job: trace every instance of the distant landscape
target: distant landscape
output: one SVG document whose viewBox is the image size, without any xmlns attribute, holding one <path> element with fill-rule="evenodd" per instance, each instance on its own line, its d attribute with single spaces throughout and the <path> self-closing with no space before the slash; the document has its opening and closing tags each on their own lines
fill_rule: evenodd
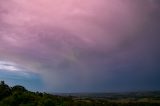
<svg viewBox="0 0 160 106">
<path fill-rule="evenodd" d="M 33 92 L 29 91 L 24 87 L 20 85 L 18 85 L 11 87 L 4 83 L 6 82 L 2 81 L 1 80 L 0 87 L 0 106 L 160 106 L 160 91 L 144 92 L 137 92 L 117 93 L 68 93 L 50 94 L 43 92 L 44 93 L 38 92 Z"/>
</svg>

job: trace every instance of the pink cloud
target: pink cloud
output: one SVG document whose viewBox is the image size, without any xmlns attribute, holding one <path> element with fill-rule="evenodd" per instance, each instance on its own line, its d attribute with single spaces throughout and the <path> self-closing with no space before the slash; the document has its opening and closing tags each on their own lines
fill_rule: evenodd
<svg viewBox="0 0 160 106">
<path fill-rule="evenodd" d="M 68 73 L 72 73 L 72 77 L 76 77 L 82 79 L 81 83 L 88 83 L 92 82 L 93 76 L 97 76 L 97 69 L 92 68 L 92 63 L 97 67 L 108 65 L 109 69 L 113 69 L 113 64 L 120 63 L 123 61 L 127 61 L 123 53 L 128 54 L 132 57 L 136 52 L 139 48 L 129 51 L 123 51 L 121 52 L 119 48 L 123 48 L 127 42 L 137 39 L 137 35 L 133 34 L 139 31 L 145 24 L 148 20 L 148 16 L 154 10 L 149 0 L 147 0 L 144 2 L 137 0 L 133 1 L 129 0 L 53 0 L 12 0 L 8 1 L 0 1 L 3 5 L 0 9 L 0 23 L 2 23 L 0 27 L 0 58 L 18 63 L 30 68 L 30 70 L 38 72 L 44 75 L 45 80 L 52 79 L 54 75 L 55 82 L 50 82 L 52 86 L 55 85 L 61 86 L 63 85 L 62 81 L 65 81 L 65 75 L 67 78 L 66 83 L 75 83 L 74 81 L 72 82 Z M 101 71 L 99 75 L 100 76 L 104 73 Z M 110 76 L 110 72 L 108 71 L 108 77 Z M 110 57 L 106 58 L 108 56 L 112 56 Z"/>
</svg>

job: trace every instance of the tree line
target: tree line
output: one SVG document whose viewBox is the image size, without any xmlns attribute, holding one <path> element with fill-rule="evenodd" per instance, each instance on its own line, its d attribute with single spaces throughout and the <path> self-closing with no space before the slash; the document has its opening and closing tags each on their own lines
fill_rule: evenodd
<svg viewBox="0 0 160 106">
<path fill-rule="evenodd" d="M 4 83 L 6 82 L 2 81 L 0 83 L 0 106 L 160 106 L 160 104 L 155 102 L 156 103 L 144 102 L 134 102 L 124 103 L 114 102 L 107 100 L 100 99 L 102 100 L 96 99 L 89 99 L 91 98 L 85 99 L 78 99 L 74 97 L 65 97 L 56 95 L 48 94 L 49 93 L 33 92 L 29 91 L 24 87 L 20 85 L 18 85 L 11 87 Z"/>
</svg>

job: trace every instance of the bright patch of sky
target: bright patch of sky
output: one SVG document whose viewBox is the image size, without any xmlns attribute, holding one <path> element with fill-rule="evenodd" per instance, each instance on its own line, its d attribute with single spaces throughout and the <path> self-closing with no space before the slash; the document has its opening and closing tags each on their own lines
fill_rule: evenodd
<svg viewBox="0 0 160 106">
<path fill-rule="evenodd" d="M 3 80 L 8 84 L 12 86 L 17 85 L 22 85 L 26 87 L 27 89 L 36 91 L 37 86 L 41 88 L 42 88 L 41 90 L 43 90 L 43 88 L 42 86 L 44 86 L 43 83 L 42 79 L 40 75 L 36 73 L 30 72 L 26 69 L 17 65 L 14 63 L 4 61 L 0 61 L 0 80 Z"/>
</svg>

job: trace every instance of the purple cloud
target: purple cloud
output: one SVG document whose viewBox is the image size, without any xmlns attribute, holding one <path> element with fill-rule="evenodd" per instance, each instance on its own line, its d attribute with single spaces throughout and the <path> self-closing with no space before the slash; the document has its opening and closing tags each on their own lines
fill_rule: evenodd
<svg viewBox="0 0 160 106">
<path fill-rule="evenodd" d="M 28 69 L 27 71 L 37 73 L 41 75 L 43 80 L 48 86 L 47 90 L 50 91 L 92 91 L 103 91 L 112 89 L 108 86 L 112 86 L 112 82 L 116 84 L 120 81 L 125 82 L 122 76 L 126 76 L 126 80 L 134 80 L 136 76 L 140 81 L 145 82 L 141 79 L 149 80 L 152 76 L 148 76 L 153 72 L 153 76 L 157 74 L 159 69 L 158 65 L 159 59 L 158 51 L 159 26 L 158 22 L 160 17 L 159 12 L 159 5 L 158 0 L 133 0 L 135 1 L 127 0 L 80 0 L 53 0 L 55 1 L 47 0 L 34 0 L 30 1 L 26 0 L 13 0 L 7 1 L 0 1 L 0 57 L 1 61 L 9 61 L 15 63 Z M 155 86 L 159 86 L 159 84 L 155 84 Z M 153 88 L 151 86 L 147 89 Z M 133 75 L 133 77 L 127 77 Z M 139 88 L 138 84 L 136 88 Z M 122 90 L 126 88 L 122 88 Z"/>
</svg>

